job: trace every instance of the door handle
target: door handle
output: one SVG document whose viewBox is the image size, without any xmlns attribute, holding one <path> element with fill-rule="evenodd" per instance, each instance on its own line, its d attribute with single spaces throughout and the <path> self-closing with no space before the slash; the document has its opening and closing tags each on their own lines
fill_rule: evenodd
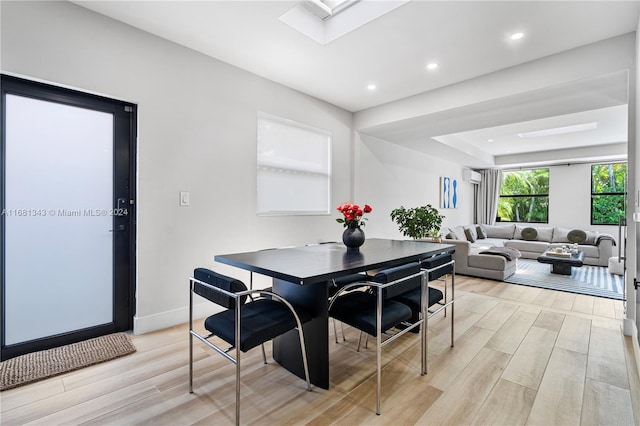
<svg viewBox="0 0 640 426">
<path fill-rule="evenodd" d="M 126 232 L 126 226 L 124 224 L 120 224 L 117 229 L 112 229 L 108 231 L 110 232 Z"/>
</svg>

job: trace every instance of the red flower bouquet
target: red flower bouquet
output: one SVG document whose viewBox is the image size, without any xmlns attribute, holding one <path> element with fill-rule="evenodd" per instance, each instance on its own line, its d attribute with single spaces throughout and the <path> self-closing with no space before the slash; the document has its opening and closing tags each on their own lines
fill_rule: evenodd
<svg viewBox="0 0 640 426">
<path fill-rule="evenodd" d="M 339 223 L 342 223 L 344 227 L 357 227 L 364 226 L 367 219 L 362 217 L 366 213 L 370 213 L 372 210 L 371 206 L 365 204 L 363 208 L 358 205 L 349 203 L 345 203 L 338 206 L 337 210 L 341 212 L 344 218 L 338 218 L 335 220 Z"/>
</svg>

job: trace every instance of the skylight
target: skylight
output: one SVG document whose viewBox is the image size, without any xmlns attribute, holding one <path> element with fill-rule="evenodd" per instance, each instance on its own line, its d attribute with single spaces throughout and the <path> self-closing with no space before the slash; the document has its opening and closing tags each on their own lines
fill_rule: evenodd
<svg viewBox="0 0 640 426">
<path fill-rule="evenodd" d="M 379 1 L 367 0 L 305 0 L 278 18 L 283 22 L 322 45 L 325 45 L 359 28 L 393 10 L 407 3 L 410 0 Z"/>
<path fill-rule="evenodd" d="M 536 138 L 571 133 L 575 133 L 583 131 L 593 130 L 597 128 L 597 122 L 592 122 L 581 124 L 561 127 L 529 132 L 516 134 L 521 138 L 525 139 L 532 138 Z"/>
</svg>

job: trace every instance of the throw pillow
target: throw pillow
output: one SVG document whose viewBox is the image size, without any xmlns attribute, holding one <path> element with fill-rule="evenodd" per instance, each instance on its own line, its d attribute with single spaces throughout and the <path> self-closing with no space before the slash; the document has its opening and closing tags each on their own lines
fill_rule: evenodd
<svg viewBox="0 0 640 426">
<path fill-rule="evenodd" d="M 567 243 L 571 241 L 568 239 L 568 235 L 571 230 L 569 229 L 556 227 L 553 231 L 553 236 L 551 242 L 556 243 Z"/>
<path fill-rule="evenodd" d="M 486 239 L 487 237 L 486 231 L 484 227 L 484 225 L 477 225 L 476 228 L 478 239 Z"/>
<path fill-rule="evenodd" d="M 469 242 L 474 243 L 477 239 L 477 235 L 476 231 L 474 227 L 465 227 L 464 230 L 466 238 Z"/>
<path fill-rule="evenodd" d="M 460 240 L 466 241 L 467 239 L 464 228 L 463 226 L 455 226 L 457 227 L 450 228 L 450 232 L 454 234 L 455 235 L 455 239 Z"/>
<path fill-rule="evenodd" d="M 587 237 L 587 236 L 586 232 L 578 229 L 574 229 L 569 232 L 567 237 L 570 242 L 574 243 L 581 244 L 586 241 Z"/>
<path fill-rule="evenodd" d="M 536 228 L 538 234 L 537 239 L 537 241 L 540 241 L 551 242 L 552 240 L 554 228 Z"/>
<path fill-rule="evenodd" d="M 590 245 L 596 245 L 596 243 L 599 237 L 599 233 L 596 231 L 587 231 L 585 232 L 586 236 L 585 240 L 583 244 Z"/>
<path fill-rule="evenodd" d="M 524 228 L 521 232 L 522 239 L 528 241 L 533 241 L 537 239 L 538 234 L 536 229 L 532 227 L 526 227 L 528 228 Z"/>
</svg>

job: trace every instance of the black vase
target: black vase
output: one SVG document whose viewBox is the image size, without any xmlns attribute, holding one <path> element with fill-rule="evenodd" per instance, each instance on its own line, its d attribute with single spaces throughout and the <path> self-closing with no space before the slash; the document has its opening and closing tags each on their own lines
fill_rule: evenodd
<svg viewBox="0 0 640 426">
<path fill-rule="evenodd" d="M 360 246 L 364 245 L 365 239 L 365 235 L 361 228 L 355 225 L 349 225 L 344 231 L 342 236 L 343 242 L 349 249 L 354 250 L 358 250 Z"/>
</svg>

